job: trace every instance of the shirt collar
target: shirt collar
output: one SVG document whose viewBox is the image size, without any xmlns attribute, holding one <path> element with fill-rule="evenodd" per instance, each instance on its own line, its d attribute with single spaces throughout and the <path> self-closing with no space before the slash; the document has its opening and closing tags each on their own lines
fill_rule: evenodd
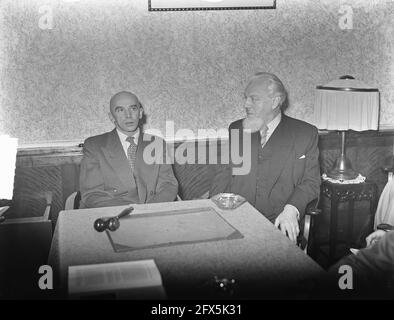
<svg viewBox="0 0 394 320">
<path fill-rule="evenodd" d="M 116 130 L 121 141 L 123 143 L 127 142 L 126 140 L 128 136 L 129 135 L 124 134 L 124 133 L 117 129 Z M 137 144 L 138 144 L 139 137 L 140 133 L 140 128 L 137 128 L 137 130 L 135 134 L 133 135 L 134 139 L 134 143 Z"/>
<path fill-rule="evenodd" d="M 276 117 L 271 120 L 267 125 L 268 129 L 268 132 L 274 132 L 279 123 L 282 118 L 282 112 L 279 112 L 276 116 Z"/>
<path fill-rule="evenodd" d="M 267 124 L 268 130 L 267 129 L 268 134 L 272 134 L 272 133 L 276 128 L 279 124 L 281 120 L 281 112 L 279 112 L 278 115 L 276 115 L 274 119 L 273 119 Z"/>
</svg>

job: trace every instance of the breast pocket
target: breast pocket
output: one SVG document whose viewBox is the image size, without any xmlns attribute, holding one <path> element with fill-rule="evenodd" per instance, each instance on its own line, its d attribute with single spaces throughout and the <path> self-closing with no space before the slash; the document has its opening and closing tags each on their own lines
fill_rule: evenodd
<svg viewBox="0 0 394 320">
<path fill-rule="evenodd" d="M 306 156 L 303 154 L 299 154 L 295 153 L 294 155 L 293 166 L 293 180 L 295 185 L 299 184 L 301 181 L 303 177 L 305 172 Z"/>
</svg>

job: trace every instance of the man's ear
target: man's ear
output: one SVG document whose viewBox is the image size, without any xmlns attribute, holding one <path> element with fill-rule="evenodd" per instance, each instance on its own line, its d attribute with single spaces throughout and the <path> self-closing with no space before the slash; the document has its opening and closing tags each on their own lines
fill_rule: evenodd
<svg viewBox="0 0 394 320">
<path fill-rule="evenodd" d="M 111 122 L 115 125 L 116 125 L 116 121 L 111 112 L 110 113 L 109 111 L 108 116 Z"/>
<path fill-rule="evenodd" d="M 139 114 L 139 119 L 142 119 L 144 111 L 142 107 L 140 107 Z"/>
<path fill-rule="evenodd" d="M 273 98 L 272 110 L 274 110 L 280 105 L 282 98 L 281 96 L 277 96 Z"/>
</svg>

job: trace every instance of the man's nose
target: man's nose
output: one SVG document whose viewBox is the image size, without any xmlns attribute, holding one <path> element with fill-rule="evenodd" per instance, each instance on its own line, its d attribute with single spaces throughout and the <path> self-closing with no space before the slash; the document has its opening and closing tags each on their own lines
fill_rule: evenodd
<svg viewBox="0 0 394 320">
<path fill-rule="evenodd" d="M 132 118 L 133 114 L 133 113 L 131 109 L 127 109 L 126 112 L 126 117 L 128 118 Z"/>
</svg>

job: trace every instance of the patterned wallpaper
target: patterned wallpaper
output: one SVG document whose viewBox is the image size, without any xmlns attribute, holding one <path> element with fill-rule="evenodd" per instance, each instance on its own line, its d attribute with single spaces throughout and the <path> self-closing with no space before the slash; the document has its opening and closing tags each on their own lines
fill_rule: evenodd
<svg viewBox="0 0 394 320">
<path fill-rule="evenodd" d="M 122 90 L 131 90 L 139 96 L 148 115 L 147 128 L 158 128 L 165 134 L 165 120 L 174 120 L 176 129 L 226 128 L 230 122 L 243 116 L 243 91 L 249 75 L 262 70 L 275 73 L 282 79 L 290 94 L 291 105 L 287 114 L 313 122 L 314 87 L 348 73 L 381 90 L 381 126 L 394 128 L 394 1 L 390 0 L 277 0 L 277 10 L 147 12 L 147 0 L 1 0 L 0 5 L 0 133 L 6 133 L 19 138 L 22 144 L 76 140 L 83 141 L 86 137 L 104 132 L 113 128 L 107 116 L 110 95 Z M 343 29 L 344 7 L 352 10 L 352 21 L 346 19 L 348 29 Z"/>
</svg>

